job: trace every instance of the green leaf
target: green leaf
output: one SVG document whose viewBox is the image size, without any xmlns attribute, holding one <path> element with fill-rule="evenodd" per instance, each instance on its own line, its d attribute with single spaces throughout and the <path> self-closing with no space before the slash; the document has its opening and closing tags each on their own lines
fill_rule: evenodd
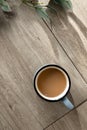
<svg viewBox="0 0 87 130">
<path fill-rule="evenodd" d="M 2 10 L 6 12 L 10 12 L 11 10 L 10 6 L 9 5 L 6 1 L 2 0 L 0 0 L 1 4 L 0 2 Z"/>
<path fill-rule="evenodd" d="M 28 0 L 22 0 L 22 2 L 30 6 L 32 5 L 32 7 L 34 7 L 39 15 L 42 19 L 50 21 L 50 19 L 46 11 L 46 7 L 45 6 L 41 6 L 38 2 L 38 0 L 37 0 L 33 2 L 32 0 L 32 2 Z"/>
<path fill-rule="evenodd" d="M 70 0 L 54 0 L 56 4 L 57 3 L 60 4 L 63 8 L 68 9 L 72 9 L 72 4 Z"/>
<path fill-rule="evenodd" d="M 3 5 L 4 1 L 5 0 L 0 0 L 0 5 Z"/>
<path fill-rule="evenodd" d="M 40 17 L 46 20 L 50 21 L 50 19 L 46 11 L 46 8 L 45 7 L 41 7 L 40 5 L 38 6 L 35 7 L 35 8 Z"/>
</svg>

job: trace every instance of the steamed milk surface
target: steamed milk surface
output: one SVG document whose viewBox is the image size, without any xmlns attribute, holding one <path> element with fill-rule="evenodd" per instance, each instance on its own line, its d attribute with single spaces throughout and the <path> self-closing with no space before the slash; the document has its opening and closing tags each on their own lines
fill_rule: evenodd
<svg viewBox="0 0 87 130">
<path fill-rule="evenodd" d="M 66 80 L 65 76 L 60 70 L 53 68 L 49 68 L 45 70 L 44 70 L 39 76 L 37 80 L 37 83 L 38 87 L 42 94 L 48 97 L 55 97 L 59 95 L 65 90 L 66 86 Z"/>
</svg>

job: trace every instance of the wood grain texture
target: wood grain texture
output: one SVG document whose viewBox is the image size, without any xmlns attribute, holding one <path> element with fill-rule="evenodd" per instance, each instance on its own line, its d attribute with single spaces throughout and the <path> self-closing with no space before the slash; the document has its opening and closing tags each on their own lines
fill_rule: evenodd
<svg viewBox="0 0 87 130">
<path fill-rule="evenodd" d="M 76 106 L 78 105 L 86 99 L 87 99 L 87 87 L 84 81 L 67 56 L 59 44 L 46 26 L 40 18 L 36 14 L 34 9 L 28 7 L 23 5 L 21 5 L 17 10 L 17 15 L 13 18 L 6 19 L 2 17 L 2 19 L 0 19 L 0 105 L 0 125 L 2 129 L 2 130 L 6 129 L 19 130 L 40 130 L 42 129 L 69 111 L 61 102 L 52 103 L 44 101 L 45 100 L 40 99 L 34 90 L 33 83 L 34 74 L 38 68 L 45 64 L 54 63 L 60 65 L 66 69 L 66 70 L 69 74 L 71 78 L 72 84 L 71 91 L 71 95 L 69 94 L 68 96 L 74 104 Z"/>
<path fill-rule="evenodd" d="M 83 3 L 82 0 L 77 1 L 75 0 L 70 0 L 72 1 L 73 9 L 73 13 L 67 13 L 61 8 L 59 6 L 52 3 L 51 4 L 52 7 L 56 8 L 57 12 L 57 14 L 53 11 L 52 10 L 50 14 L 49 12 L 49 16 L 51 17 L 52 21 L 52 27 L 51 29 L 54 34 L 70 58 L 85 80 L 87 81 L 87 49 L 87 14 L 87 0 L 83 0 L 85 1 Z M 49 23 L 48 25 L 50 26 Z"/>
<path fill-rule="evenodd" d="M 45 130 L 87 130 L 87 115 L 86 117 L 87 113 L 87 102 L 84 103 L 84 104 L 79 107 L 75 110 L 74 110 L 67 115 L 63 117 L 63 118 L 59 120 L 51 126 Z"/>
</svg>

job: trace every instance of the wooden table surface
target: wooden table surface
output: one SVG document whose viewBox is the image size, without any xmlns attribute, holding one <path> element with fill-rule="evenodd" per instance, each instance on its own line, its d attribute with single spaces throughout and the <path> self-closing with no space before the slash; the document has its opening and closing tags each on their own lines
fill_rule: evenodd
<svg viewBox="0 0 87 130">
<path fill-rule="evenodd" d="M 42 20 L 37 14 L 34 9 L 30 8 L 23 4 L 18 7 L 16 11 L 16 16 L 9 18 L 5 18 L 1 13 L 0 18 L 0 130 L 40 130 L 44 129 L 49 130 L 86 130 L 87 128 L 87 68 L 87 15 L 86 17 L 87 11 L 87 1 L 84 0 L 84 4 L 81 0 L 78 1 L 72 0 L 73 8 L 73 13 L 66 14 L 59 6 L 54 5 L 57 10 L 57 16 L 54 12 L 48 13 L 52 19 L 52 28 L 48 22 Z M 42 66 L 50 63 L 59 65 L 65 69 L 69 73 L 71 80 L 71 89 L 69 95 L 68 93 L 68 98 L 72 101 L 75 106 L 74 110 L 71 111 L 66 108 L 61 102 L 57 102 L 53 103 L 45 101 L 39 97 L 36 93 L 34 89 L 33 82 L 34 75 L 37 69 Z"/>
</svg>

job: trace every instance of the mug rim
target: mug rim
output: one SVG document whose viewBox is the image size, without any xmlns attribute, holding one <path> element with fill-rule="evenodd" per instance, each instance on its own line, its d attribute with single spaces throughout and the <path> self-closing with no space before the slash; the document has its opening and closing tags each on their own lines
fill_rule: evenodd
<svg viewBox="0 0 87 130">
<path fill-rule="evenodd" d="M 63 99 L 68 93 L 70 91 L 71 85 L 71 80 L 69 75 L 65 69 L 58 65 L 54 64 L 46 64 L 48 65 L 41 66 L 36 72 L 34 78 L 34 88 L 36 92 L 39 96 L 40 97 L 46 101 L 53 102 L 59 101 Z M 69 84 L 67 92 L 60 98 L 58 99 L 50 100 L 52 99 L 47 99 L 42 96 L 41 96 L 36 87 L 36 82 L 35 82 L 38 75 L 41 71 L 42 70 L 43 70 L 48 67 L 54 67 L 58 68 L 63 71 L 66 75 L 68 79 Z M 48 98 L 50 98 L 49 96 Z M 53 96 L 53 98 L 54 98 L 54 97 Z"/>
</svg>

